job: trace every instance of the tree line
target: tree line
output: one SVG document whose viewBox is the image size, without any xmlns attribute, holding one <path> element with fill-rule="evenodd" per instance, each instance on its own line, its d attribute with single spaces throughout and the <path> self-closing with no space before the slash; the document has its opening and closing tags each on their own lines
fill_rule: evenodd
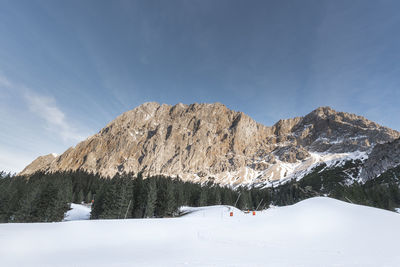
<svg viewBox="0 0 400 267">
<path fill-rule="evenodd" d="M 212 183 L 201 184 L 182 181 L 181 179 L 162 176 L 143 177 L 141 173 L 137 174 L 117 174 L 111 179 L 102 177 L 97 174 L 78 171 L 48 173 L 38 172 L 29 177 L 17 176 L 0 172 L 0 222 L 44 222 L 61 221 L 70 207 L 70 203 L 92 203 L 91 219 L 109 219 L 170 217 L 179 216 L 179 206 L 234 205 L 243 210 L 267 209 L 271 204 L 279 206 L 290 205 L 310 197 L 319 196 L 327 196 L 349 202 L 392 210 L 400 207 L 400 166 L 388 171 L 376 178 L 363 183 L 354 182 L 348 183 L 349 174 L 356 174 L 359 170 L 360 163 L 355 161 L 339 166 L 327 168 L 325 164 L 318 166 L 310 173 L 298 181 L 294 179 L 265 188 L 256 186 L 231 188 Z"/>
<path fill-rule="evenodd" d="M 91 219 L 149 218 L 158 217 L 171 217 L 179 215 L 179 206 L 234 205 L 237 199 L 237 207 L 243 209 L 255 209 L 260 200 L 264 198 L 261 208 L 269 207 L 269 189 L 262 190 L 256 189 L 223 187 L 213 183 L 203 184 L 185 182 L 178 178 L 159 176 L 144 178 L 141 173 L 136 175 L 130 174 L 118 174 L 111 178 L 104 178 L 96 174 L 78 171 L 48 173 L 38 172 L 29 177 L 8 175 L 0 171 L 0 222 L 42 222 L 61 221 L 64 217 L 64 213 L 69 210 L 70 203 L 92 203 Z"/>
</svg>

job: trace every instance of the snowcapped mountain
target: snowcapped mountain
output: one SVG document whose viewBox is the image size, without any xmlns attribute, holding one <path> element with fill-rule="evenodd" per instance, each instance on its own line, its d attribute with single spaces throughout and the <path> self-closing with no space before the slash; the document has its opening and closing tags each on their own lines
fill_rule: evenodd
<svg viewBox="0 0 400 267">
<path fill-rule="evenodd" d="M 328 107 L 320 107 L 303 117 L 281 120 L 269 127 L 256 122 L 243 113 L 231 110 L 222 104 L 161 105 L 157 103 L 147 103 L 122 114 L 97 133 L 58 156 L 52 154 L 38 158 L 25 168 L 20 174 L 29 175 L 37 171 L 53 172 L 80 169 L 111 177 L 117 173 L 126 172 L 143 172 L 144 176 L 161 174 L 174 177 L 178 176 L 184 180 L 196 182 L 212 181 L 224 185 L 245 185 L 260 184 L 265 185 L 294 178 L 299 179 L 322 163 L 332 166 L 348 160 L 365 162 L 375 147 L 379 147 L 400 137 L 399 132 L 379 125 L 360 116 L 343 112 L 338 112 Z"/>
</svg>

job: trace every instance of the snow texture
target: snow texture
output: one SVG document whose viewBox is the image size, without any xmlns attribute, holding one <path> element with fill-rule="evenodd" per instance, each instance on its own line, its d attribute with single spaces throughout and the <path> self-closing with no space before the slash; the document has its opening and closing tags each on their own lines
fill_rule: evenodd
<svg viewBox="0 0 400 267">
<path fill-rule="evenodd" d="M 77 204 L 71 203 L 71 209 L 65 213 L 64 221 L 87 220 L 90 218 L 91 209 L 90 205 L 84 204 Z"/>
<path fill-rule="evenodd" d="M 217 206 L 197 208 L 181 208 L 188 215 L 178 218 L 81 221 L 75 221 L 56 223 L 0 224 L 0 266 L 185 266 L 347 266 L 400 266 L 400 255 L 398 251 L 398 240 L 400 240 L 400 215 L 393 212 L 351 204 L 324 197 L 318 197 L 303 201 L 291 206 L 272 208 L 254 215 L 243 213 L 234 208 L 226 206 Z M 233 211 L 233 217 L 229 216 L 229 211 Z"/>
</svg>

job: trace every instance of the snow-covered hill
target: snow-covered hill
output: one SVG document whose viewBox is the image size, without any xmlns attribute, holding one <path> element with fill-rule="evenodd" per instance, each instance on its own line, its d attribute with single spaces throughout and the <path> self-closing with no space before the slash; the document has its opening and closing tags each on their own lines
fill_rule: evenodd
<svg viewBox="0 0 400 267">
<path fill-rule="evenodd" d="M 75 221 L 56 223 L 16 224 L 0 224 L 0 266 L 364 266 L 400 266 L 400 256 L 397 243 L 400 238 L 400 215 L 393 212 L 351 204 L 328 198 L 319 197 L 306 200 L 292 206 L 274 208 L 255 214 L 245 214 L 232 207 L 226 206 L 217 206 L 197 208 L 184 208 L 188 215 L 172 219 L 141 219 L 119 220 Z M 233 211 L 233 217 L 229 216 L 229 211 Z"/>
</svg>

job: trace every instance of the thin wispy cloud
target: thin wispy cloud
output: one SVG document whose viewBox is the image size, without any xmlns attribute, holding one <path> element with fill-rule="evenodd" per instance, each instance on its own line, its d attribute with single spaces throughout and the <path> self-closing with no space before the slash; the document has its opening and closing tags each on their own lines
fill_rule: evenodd
<svg viewBox="0 0 400 267">
<path fill-rule="evenodd" d="M 43 96 L 36 94 L 32 92 L 27 92 L 24 96 L 30 110 L 45 121 L 47 130 L 59 134 L 63 140 L 68 141 L 80 141 L 84 139 L 84 135 L 81 134 L 67 121 L 66 116 L 60 109 L 57 105 L 56 100 L 51 97 Z"/>
<path fill-rule="evenodd" d="M 88 135 L 82 133 L 68 120 L 66 115 L 57 104 L 56 99 L 51 96 L 42 95 L 35 92 L 27 86 L 18 84 L 11 81 L 4 75 L 0 75 L 0 87 L 11 90 L 20 94 L 24 99 L 28 109 L 37 116 L 44 122 L 46 130 L 61 137 L 63 141 L 68 142 L 72 141 L 75 142 L 81 141 Z"/>
<path fill-rule="evenodd" d="M 4 75 L 0 74 L 0 87 L 3 88 L 8 88 L 12 87 L 12 84 L 11 83 Z"/>
<path fill-rule="evenodd" d="M 53 95 L 46 94 L 35 87 L 20 82 L 16 82 L 0 70 L 0 119 L 2 122 L 2 127 L 0 143 L 0 170 L 15 172 L 19 172 L 36 157 L 54 152 L 61 153 L 69 146 L 74 145 L 78 142 L 83 140 L 89 135 L 87 129 L 82 127 L 76 120 L 75 122 Z"/>
</svg>

